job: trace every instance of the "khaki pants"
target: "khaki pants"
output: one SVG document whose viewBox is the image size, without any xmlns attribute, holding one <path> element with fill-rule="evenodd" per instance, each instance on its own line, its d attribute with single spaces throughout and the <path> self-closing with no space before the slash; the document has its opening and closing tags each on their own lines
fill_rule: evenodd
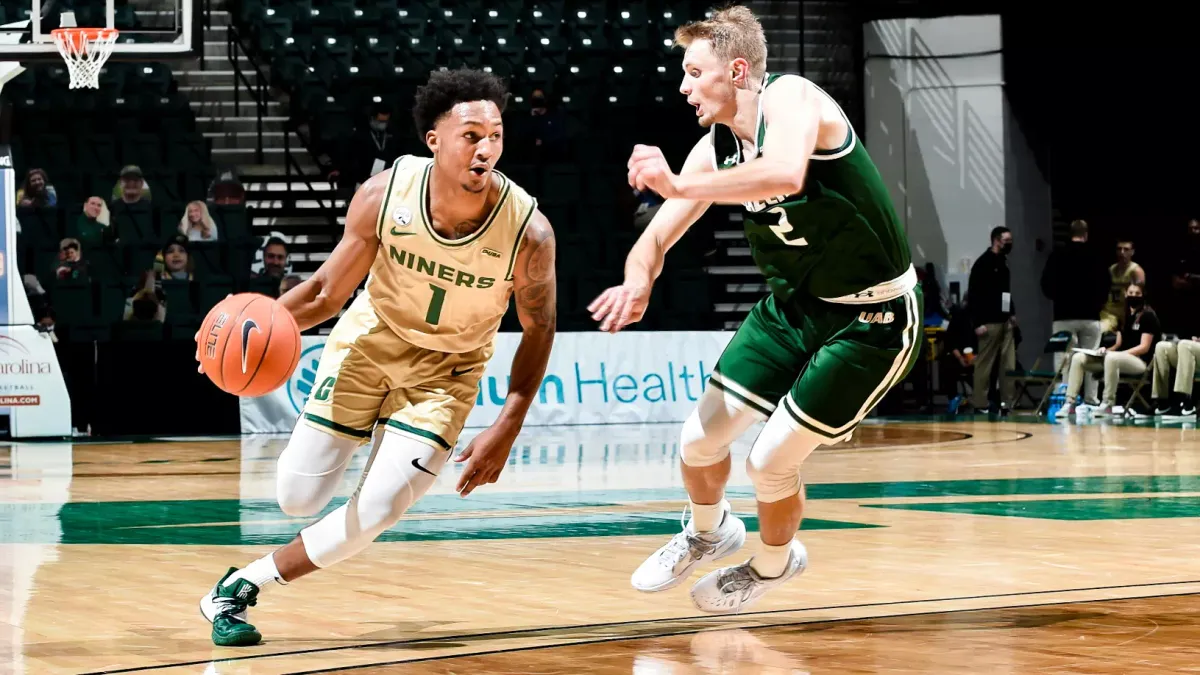
<svg viewBox="0 0 1200 675">
<path fill-rule="evenodd" d="M 1081 388 L 1085 372 L 1104 372 L 1104 386 L 1101 404 L 1107 406 L 1114 406 L 1120 375 L 1140 375 L 1146 371 L 1147 365 L 1142 359 L 1122 351 L 1115 352 L 1109 351 L 1102 357 L 1078 353 L 1073 353 L 1068 380 L 1067 402 L 1073 402 Z"/>
<path fill-rule="evenodd" d="M 1015 346 L 1012 326 L 1007 323 L 986 324 L 987 332 L 978 338 L 979 352 L 974 362 L 974 379 L 971 405 L 979 410 L 987 407 L 992 371 L 996 364 L 999 364 L 998 374 L 1000 381 L 1001 401 L 1006 404 L 1010 403 L 1015 396 L 1015 382 L 1006 377 L 1007 373 L 1015 368 L 1016 362 Z"/>
<path fill-rule="evenodd" d="M 1170 392 L 1168 388 L 1172 368 L 1176 369 L 1173 391 L 1191 397 L 1197 359 L 1200 358 L 1200 342 L 1189 340 L 1181 340 L 1177 343 L 1159 342 L 1156 347 L 1153 362 L 1153 374 L 1152 397 L 1161 401 L 1168 400 Z"/>
<path fill-rule="evenodd" d="M 1097 320 L 1057 320 L 1052 322 L 1052 333 L 1066 331 L 1072 333 L 1072 338 L 1069 348 L 1095 349 L 1099 347 L 1101 338 L 1101 322 Z M 1091 402 L 1097 401 L 1098 379 L 1086 374 L 1084 384 L 1085 400 Z M 1068 351 L 1054 354 L 1054 365 L 1056 373 L 1061 371 L 1064 362 L 1072 354 Z"/>
</svg>

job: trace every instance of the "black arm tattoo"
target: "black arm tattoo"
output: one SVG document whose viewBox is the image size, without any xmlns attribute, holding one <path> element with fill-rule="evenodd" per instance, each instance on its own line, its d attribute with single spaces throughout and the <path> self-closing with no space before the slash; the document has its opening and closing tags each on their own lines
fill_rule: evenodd
<svg viewBox="0 0 1200 675">
<path fill-rule="evenodd" d="M 523 326 L 554 332 L 556 321 L 556 286 L 555 263 L 556 240 L 548 222 L 539 213 L 534 215 L 525 233 L 524 264 L 516 286 L 516 300 Z"/>
</svg>

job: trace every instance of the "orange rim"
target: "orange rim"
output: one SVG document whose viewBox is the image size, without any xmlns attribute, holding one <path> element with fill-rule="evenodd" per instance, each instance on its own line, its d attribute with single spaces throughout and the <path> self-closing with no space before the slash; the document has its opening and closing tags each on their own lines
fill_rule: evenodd
<svg viewBox="0 0 1200 675">
<path fill-rule="evenodd" d="M 61 28 L 50 31 L 56 40 L 67 43 L 70 47 L 77 51 L 82 49 L 90 43 L 115 37 L 119 31 L 111 28 Z"/>
</svg>

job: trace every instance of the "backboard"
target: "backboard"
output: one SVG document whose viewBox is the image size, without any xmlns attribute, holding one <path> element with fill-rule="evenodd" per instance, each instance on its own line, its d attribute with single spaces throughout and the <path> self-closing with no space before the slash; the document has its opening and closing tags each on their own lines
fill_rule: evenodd
<svg viewBox="0 0 1200 675">
<path fill-rule="evenodd" d="M 2 4 L 7 23 L 0 24 L 0 62 L 32 63 L 62 61 L 51 35 L 53 29 L 61 27 L 94 27 L 117 28 L 120 33 L 113 51 L 112 61 L 155 61 L 185 59 L 197 56 L 203 47 L 201 4 L 204 0 L 18 0 L 15 4 L 11 0 Z M 74 17 L 74 26 L 64 15 Z"/>
</svg>

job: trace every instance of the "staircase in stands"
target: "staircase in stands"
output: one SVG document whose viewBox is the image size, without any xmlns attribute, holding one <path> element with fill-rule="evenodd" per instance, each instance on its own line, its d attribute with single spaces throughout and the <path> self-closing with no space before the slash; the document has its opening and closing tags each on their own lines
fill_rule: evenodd
<svg viewBox="0 0 1200 675">
<path fill-rule="evenodd" d="M 760 0 L 748 3 L 763 24 L 768 43 L 768 72 L 791 73 L 803 75 L 821 87 L 843 106 L 854 120 L 855 88 L 860 86 L 854 53 L 857 43 L 853 34 L 856 24 L 848 4 L 834 0 Z M 714 307 L 722 328 L 735 329 L 753 306 L 768 290 L 760 272 L 754 264 L 744 235 L 740 210 L 730 209 L 728 221 L 722 219 L 715 233 L 718 249 L 706 270 L 718 280 L 714 285 Z"/>
<path fill-rule="evenodd" d="M 238 75 L 238 70 L 250 85 L 257 85 L 260 76 L 247 56 L 234 46 L 231 54 L 228 37 L 231 18 L 225 0 L 212 0 L 211 25 L 204 29 L 203 58 L 175 67 L 180 91 L 189 98 L 200 132 L 212 141 L 214 163 L 219 171 L 224 167 L 234 167 L 245 188 L 253 232 L 263 238 L 279 233 L 288 242 L 292 272 L 306 278 L 327 257 L 334 244 L 334 228 L 341 226 L 345 205 L 329 182 L 319 178 L 320 172 L 295 132 L 287 130 L 287 102 L 268 96 L 262 121 L 262 154 L 258 154 L 258 117 L 253 92 Z M 287 177 L 287 147 L 296 164 Z"/>
</svg>

